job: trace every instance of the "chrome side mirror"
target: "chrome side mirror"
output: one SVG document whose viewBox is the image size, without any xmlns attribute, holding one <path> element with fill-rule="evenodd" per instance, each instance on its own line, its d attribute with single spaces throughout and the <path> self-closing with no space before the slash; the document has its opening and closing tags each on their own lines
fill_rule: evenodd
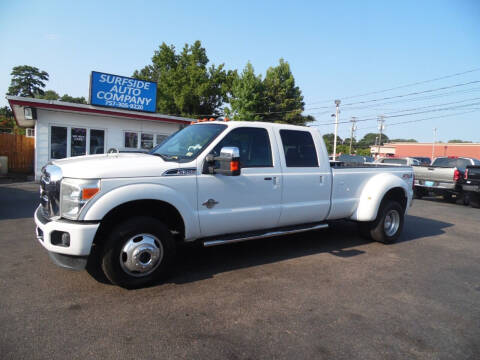
<svg viewBox="0 0 480 360">
<path fill-rule="evenodd" d="M 208 174 L 222 174 L 228 176 L 236 176 L 240 175 L 241 170 L 240 163 L 240 152 L 238 147 L 223 147 L 220 152 L 220 154 L 217 158 L 210 154 L 206 158 L 206 162 L 208 166 Z"/>
</svg>

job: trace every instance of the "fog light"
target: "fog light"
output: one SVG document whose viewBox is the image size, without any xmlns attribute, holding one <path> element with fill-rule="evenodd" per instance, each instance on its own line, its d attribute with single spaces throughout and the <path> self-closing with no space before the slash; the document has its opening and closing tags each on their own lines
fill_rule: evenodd
<svg viewBox="0 0 480 360">
<path fill-rule="evenodd" d="M 69 247 L 70 245 L 70 237 L 69 233 L 65 232 L 58 231 L 54 231 L 51 233 L 50 240 L 51 244 L 53 245 L 65 247 Z"/>
</svg>

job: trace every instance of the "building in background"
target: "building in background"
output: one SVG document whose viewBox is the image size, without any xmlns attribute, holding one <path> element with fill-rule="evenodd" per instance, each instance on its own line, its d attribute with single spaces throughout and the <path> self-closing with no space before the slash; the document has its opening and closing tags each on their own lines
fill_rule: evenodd
<svg viewBox="0 0 480 360">
<path fill-rule="evenodd" d="M 468 157 L 480 159 L 480 143 L 441 143 L 437 142 L 434 146 L 432 143 L 418 143 L 406 142 L 404 143 L 387 143 L 381 146 L 370 146 L 372 156 L 373 155 L 378 155 L 382 157 L 411 157 L 415 156 L 432 158 L 433 153 L 433 158 L 447 156 Z"/>
<path fill-rule="evenodd" d="M 35 140 L 34 172 L 36 181 L 40 178 L 41 168 L 50 161 L 67 157 L 94 154 L 102 154 L 113 148 L 123 151 L 147 151 L 155 146 L 168 136 L 190 123 L 192 119 L 164 115 L 156 113 L 150 113 L 57 101 L 20 97 L 6 96 L 14 115 L 15 119 L 19 127 L 34 128 Z"/>
</svg>

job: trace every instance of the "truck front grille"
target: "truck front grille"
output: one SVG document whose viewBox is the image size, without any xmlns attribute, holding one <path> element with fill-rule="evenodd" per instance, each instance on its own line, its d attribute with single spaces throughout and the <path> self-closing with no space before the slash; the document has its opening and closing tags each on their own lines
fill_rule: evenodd
<svg viewBox="0 0 480 360">
<path fill-rule="evenodd" d="M 59 216 L 60 214 L 60 186 L 62 177 L 62 173 L 60 168 L 56 165 L 48 164 L 42 170 L 42 174 L 40 180 L 40 202 L 42 209 L 43 216 L 48 219 Z"/>
</svg>

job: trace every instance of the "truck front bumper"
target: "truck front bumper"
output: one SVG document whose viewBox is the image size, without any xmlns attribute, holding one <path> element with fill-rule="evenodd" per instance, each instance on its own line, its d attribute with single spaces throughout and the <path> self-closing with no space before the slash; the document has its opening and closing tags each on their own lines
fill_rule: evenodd
<svg viewBox="0 0 480 360">
<path fill-rule="evenodd" d="M 87 257 L 90 253 L 94 238 L 100 224 L 98 223 L 86 223 L 62 220 L 49 220 L 44 218 L 40 212 L 42 208 L 39 206 L 35 212 L 36 234 L 37 239 L 44 248 L 49 251 L 50 256 L 55 263 L 60 266 L 72 269 L 80 269 L 85 267 Z"/>
</svg>

